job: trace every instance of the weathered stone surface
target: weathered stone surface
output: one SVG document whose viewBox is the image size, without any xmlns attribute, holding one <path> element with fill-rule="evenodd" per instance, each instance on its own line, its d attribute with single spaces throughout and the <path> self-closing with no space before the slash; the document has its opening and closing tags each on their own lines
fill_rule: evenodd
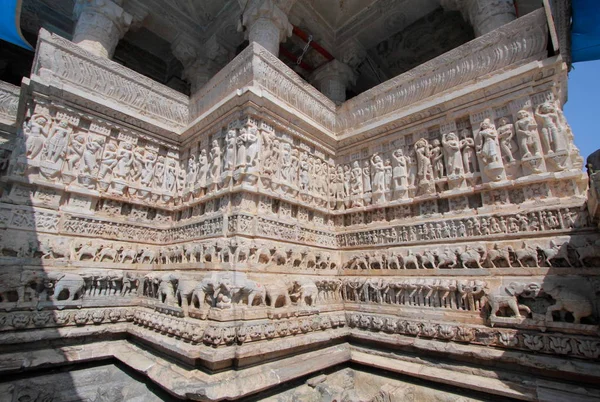
<svg viewBox="0 0 600 402">
<path fill-rule="evenodd" d="M 82 398 L 97 400 L 157 399 L 136 380 L 122 380 L 114 366 L 77 368 L 89 361 L 116 359 L 178 399 L 217 400 L 246 397 L 338 365 L 364 365 L 458 388 L 452 391 L 345 368 L 276 395 L 274 400 L 478 400 L 489 394 L 531 400 L 561 395 L 568 380 L 579 382 L 582 397 L 594 396 L 600 345 L 598 336 L 600 237 L 597 227 L 597 181 L 593 174 L 591 191 L 563 109 L 566 69 L 560 56 L 546 57 L 547 28 L 542 9 L 503 26 L 337 106 L 274 56 L 275 36 L 266 50 L 258 39 L 207 82 L 198 75 L 198 90 L 190 99 L 53 34 L 42 31 L 32 76 L 18 91 L 8 86 L 0 87 L 0 115 L 17 135 L 13 147 L 4 150 L 0 219 L 0 373 L 23 376 L 0 383 L 6 394 L 18 399 L 31 370 L 67 364 Z M 251 1 L 243 17 L 251 35 L 275 15 L 284 34 L 291 1 Z M 189 74 L 205 74 L 226 58 L 217 46 L 202 70 L 204 50 L 183 36 L 173 47 Z M 43 374 L 40 384 L 60 383 L 63 374 Z M 64 383 L 46 390 L 60 400 Z M 49 399 L 36 388 L 30 398 Z M 545 384 L 531 372 L 540 368 Z"/>
</svg>

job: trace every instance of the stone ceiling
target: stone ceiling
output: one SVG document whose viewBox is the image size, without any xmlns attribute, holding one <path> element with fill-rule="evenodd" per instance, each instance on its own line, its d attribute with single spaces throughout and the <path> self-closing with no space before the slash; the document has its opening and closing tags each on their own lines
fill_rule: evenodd
<svg viewBox="0 0 600 402">
<path fill-rule="evenodd" d="M 300 1 L 278 0 L 289 4 L 289 21 L 304 31 L 337 59 L 346 61 L 358 48 L 363 55 L 359 65 L 354 66 L 359 75 L 358 84 L 349 90 L 352 96 L 395 76 L 410 68 L 472 39 L 468 27 L 464 28 L 456 13 L 442 11 L 439 0 L 310 0 Z M 188 91 L 182 77 L 182 66 L 173 54 L 171 46 L 182 33 L 201 44 L 216 36 L 221 46 L 227 49 L 231 58 L 245 46 L 243 33 L 238 32 L 238 24 L 245 0 L 117 0 L 123 8 L 134 16 L 135 28 L 127 33 L 116 52 L 115 59 L 130 68 L 183 92 Z M 22 30 L 32 38 L 41 27 L 71 39 L 74 24 L 73 15 L 74 0 L 23 0 Z M 279 57 L 293 68 L 305 44 L 304 39 L 294 36 L 282 45 L 286 51 Z M 312 71 L 327 61 L 325 57 L 310 48 L 303 60 L 310 69 L 294 68 L 298 73 L 308 80 Z M 524 14 L 539 6 L 533 0 L 520 0 L 516 2 Z M 431 50 L 422 48 L 431 44 Z"/>
</svg>

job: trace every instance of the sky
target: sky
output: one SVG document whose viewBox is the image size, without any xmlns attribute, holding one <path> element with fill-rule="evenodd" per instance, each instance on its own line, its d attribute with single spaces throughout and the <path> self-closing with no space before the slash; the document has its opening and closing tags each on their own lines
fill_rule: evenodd
<svg viewBox="0 0 600 402">
<path fill-rule="evenodd" d="M 600 60 L 595 61 L 581 62 L 573 64 L 573 68 L 569 74 L 568 87 L 568 100 L 564 107 L 564 112 L 568 122 L 572 129 L 576 146 L 580 149 L 582 155 L 585 160 L 589 154 L 600 148 L 600 103 L 596 98 L 600 92 Z"/>
</svg>

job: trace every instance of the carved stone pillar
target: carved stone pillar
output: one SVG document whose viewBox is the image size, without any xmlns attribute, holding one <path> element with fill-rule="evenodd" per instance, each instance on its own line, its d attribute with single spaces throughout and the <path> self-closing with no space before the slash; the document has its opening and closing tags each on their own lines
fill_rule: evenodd
<svg viewBox="0 0 600 402">
<path fill-rule="evenodd" d="M 346 89 L 348 85 L 356 82 L 356 74 L 349 66 L 337 60 L 334 60 L 317 69 L 313 74 L 312 79 L 313 84 L 325 95 L 337 104 L 340 104 L 346 100 Z"/>
<path fill-rule="evenodd" d="M 462 12 L 464 18 L 470 21 L 473 27 L 476 37 L 484 35 L 516 19 L 516 14 L 514 4 L 514 0 L 499 0 L 495 1 L 483 0 L 442 0 L 442 6 L 447 9 L 452 10 L 457 10 Z"/>
<path fill-rule="evenodd" d="M 244 10 L 241 24 L 239 30 L 245 29 L 245 37 L 251 42 L 256 42 L 278 57 L 279 51 L 279 43 L 285 41 L 288 36 L 291 36 L 293 27 L 288 20 L 287 13 L 296 0 L 239 0 L 241 6 Z"/>
<path fill-rule="evenodd" d="M 183 78 L 187 80 L 191 86 L 191 92 L 194 93 L 205 85 L 220 69 L 224 65 L 229 61 L 229 51 L 223 46 L 222 46 L 214 35 L 203 44 L 201 46 L 196 40 L 184 35 L 179 35 L 171 46 L 174 55 L 183 64 L 184 70 Z"/>
<path fill-rule="evenodd" d="M 132 15 L 124 11 L 121 6 L 122 0 L 77 0 L 74 10 L 74 16 L 77 21 L 74 32 L 72 41 L 95 55 L 111 58 L 119 40 L 127 31 L 131 24 L 133 19 Z"/>
</svg>

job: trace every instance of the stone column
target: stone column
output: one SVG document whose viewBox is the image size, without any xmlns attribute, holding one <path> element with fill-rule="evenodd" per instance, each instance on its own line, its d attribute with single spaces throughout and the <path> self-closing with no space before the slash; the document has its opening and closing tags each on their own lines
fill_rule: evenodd
<svg viewBox="0 0 600 402">
<path fill-rule="evenodd" d="M 356 74 L 349 66 L 337 60 L 334 60 L 319 68 L 313 73 L 311 83 L 325 95 L 337 104 L 343 103 L 346 99 L 346 89 L 348 85 L 356 82 Z"/>
<path fill-rule="evenodd" d="M 493 1 L 487 0 L 442 0 L 442 5 L 445 9 L 461 11 L 465 19 L 469 20 L 474 30 L 476 37 L 484 35 L 516 19 L 516 14 L 513 0 L 497 0 Z"/>
<path fill-rule="evenodd" d="M 214 35 L 201 45 L 199 41 L 182 34 L 177 37 L 171 46 L 174 55 L 183 64 L 184 70 L 183 78 L 191 84 L 191 94 L 202 88 L 229 60 L 229 50 L 220 44 Z"/>
<path fill-rule="evenodd" d="M 77 21 L 74 31 L 73 38 L 73 42 L 90 52 L 98 56 L 110 58 L 113 54 L 119 40 L 127 31 L 132 22 L 133 17 L 122 8 L 122 0 L 77 0 L 74 10 L 74 16 Z"/>
<path fill-rule="evenodd" d="M 291 36 L 293 27 L 288 20 L 287 14 L 295 1 L 296 0 L 239 0 L 241 8 L 244 10 L 241 23 L 239 30 L 245 29 L 245 37 L 251 42 L 255 42 L 259 44 L 278 57 L 280 42 L 285 41 L 288 36 Z"/>
</svg>

